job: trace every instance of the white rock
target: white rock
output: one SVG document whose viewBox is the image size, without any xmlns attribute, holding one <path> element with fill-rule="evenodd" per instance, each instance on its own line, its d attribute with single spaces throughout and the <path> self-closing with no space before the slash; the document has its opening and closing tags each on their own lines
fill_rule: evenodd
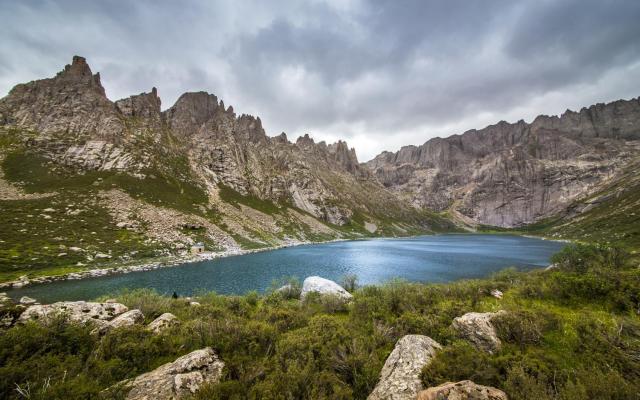
<svg viewBox="0 0 640 400">
<path fill-rule="evenodd" d="M 36 303 L 37 301 L 34 299 L 27 296 L 24 296 L 20 298 L 19 303 L 25 305 L 31 305 Z"/>
<path fill-rule="evenodd" d="M 432 387 L 419 393 L 417 400 L 442 400 L 446 399 L 457 400 L 508 400 L 507 394 L 495 388 L 476 384 L 468 380 L 453 383 L 449 382 L 436 387 Z"/>
<path fill-rule="evenodd" d="M 180 322 L 174 314 L 170 313 L 164 313 L 158 317 L 147 326 L 147 330 L 148 329 L 157 334 L 159 334 L 168 329 L 172 327 L 180 324 Z"/>
<path fill-rule="evenodd" d="M 345 300 L 350 300 L 353 296 L 342 287 L 333 281 L 316 276 L 305 278 L 301 293 L 301 299 L 304 299 L 309 293 L 314 292 L 320 293 L 322 295 L 333 295 L 341 298 Z"/>
<path fill-rule="evenodd" d="M 490 294 L 494 297 L 498 299 L 502 299 L 503 295 L 503 292 L 497 289 L 492 289 L 494 290 L 491 290 Z"/>
<path fill-rule="evenodd" d="M 139 376 L 134 379 L 122 382 L 116 386 L 129 390 L 126 400 L 171 400 L 180 399 L 190 396 L 198 391 L 202 384 L 219 382 L 222 375 L 224 364 L 212 349 L 207 347 L 190 353 L 177 359 L 173 362 L 165 364 L 154 370 Z"/>
<path fill-rule="evenodd" d="M 454 319 L 451 326 L 458 334 L 458 335 L 472 343 L 478 349 L 489 353 L 493 353 L 499 350 L 501 346 L 501 342 L 497 335 L 496 329 L 491 322 L 493 318 L 506 312 L 502 310 L 494 313 L 478 313 L 474 312 L 468 313 Z"/>
<path fill-rule="evenodd" d="M 441 345 L 429 337 L 421 335 L 407 335 L 400 339 L 386 361 L 381 372 L 379 382 L 367 399 L 370 400 L 414 400 L 418 394 L 423 388 L 420 378 L 420 373 L 424 366 L 428 365 L 436 354 L 437 350 L 441 349 Z"/>
<path fill-rule="evenodd" d="M 47 322 L 56 316 L 62 314 L 67 315 L 71 321 L 83 323 L 96 323 L 101 325 L 100 322 L 107 321 L 129 310 L 127 307 L 119 303 L 100 303 L 79 301 L 73 302 L 59 302 L 47 305 L 33 305 L 27 308 L 19 317 L 19 322 L 25 322 L 32 320 L 43 322 Z"/>
</svg>

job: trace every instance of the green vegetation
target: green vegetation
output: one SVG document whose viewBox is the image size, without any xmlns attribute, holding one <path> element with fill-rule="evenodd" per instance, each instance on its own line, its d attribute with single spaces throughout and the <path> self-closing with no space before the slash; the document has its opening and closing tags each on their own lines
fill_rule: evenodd
<svg viewBox="0 0 640 400">
<path fill-rule="evenodd" d="M 268 200 L 264 200 L 252 195 L 244 195 L 229 187 L 219 183 L 219 197 L 225 202 L 240 208 L 239 204 L 241 204 L 262 212 L 268 215 L 278 214 L 283 211 L 284 207 L 280 207 L 276 204 Z"/>
<path fill-rule="evenodd" d="M 139 327 L 116 329 L 100 339 L 89 334 L 91 328 L 76 326 L 62 319 L 44 327 L 33 323 L 12 328 L 0 335 L 0 398 L 17 399 L 16 385 L 30 389 L 32 399 L 97 398 L 100 391 L 121 380 L 148 371 L 194 349 L 212 346 L 226 363 L 224 379 L 220 384 L 206 386 L 194 397 L 198 399 L 269 399 L 284 398 L 365 399 L 377 382 L 382 365 L 397 340 L 407 334 L 425 334 L 445 346 L 421 375 L 426 386 L 465 379 L 501 388 L 513 399 L 635 399 L 640 389 L 640 269 L 624 250 L 608 246 L 571 245 L 554 257 L 557 269 L 524 273 L 508 269 L 489 279 L 464 281 L 440 285 L 414 284 L 398 281 L 355 289 L 353 302 L 346 306 L 325 297 L 309 296 L 304 303 L 294 299 L 300 283 L 291 279 L 292 290 L 264 295 L 224 296 L 204 292 L 197 297 L 202 307 L 190 307 L 186 301 L 160 296 L 147 290 L 125 292 L 115 296 L 120 302 L 143 311 L 148 322 L 164 312 L 175 313 L 183 324 L 157 337 Z M 453 318 L 471 311 L 496 311 L 501 308 L 509 312 L 495 322 L 504 348 L 493 355 L 482 353 L 457 337 L 449 327 Z M 496 287 L 506 293 L 501 301 L 488 294 Z M 355 277 L 345 277 L 345 283 L 356 288 Z"/>
</svg>

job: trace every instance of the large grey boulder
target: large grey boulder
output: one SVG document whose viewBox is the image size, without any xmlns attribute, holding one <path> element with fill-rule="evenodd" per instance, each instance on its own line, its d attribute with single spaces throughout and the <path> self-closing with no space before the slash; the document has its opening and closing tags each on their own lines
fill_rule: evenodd
<svg viewBox="0 0 640 400">
<path fill-rule="evenodd" d="M 126 312 L 119 315 L 113 319 L 104 323 L 100 323 L 98 328 L 92 333 L 104 334 L 113 329 L 141 324 L 144 320 L 144 316 L 142 312 L 138 309 L 134 309 Z"/>
<path fill-rule="evenodd" d="M 379 381 L 372 393 L 368 396 L 368 400 L 414 400 L 423 387 L 419 376 L 423 367 L 429 364 L 435 355 L 437 350 L 441 349 L 441 345 L 429 337 L 421 335 L 407 335 L 400 339 L 386 361 L 381 372 Z"/>
<path fill-rule="evenodd" d="M 443 400 L 447 399 L 452 400 L 508 400 L 507 395 L 501 390 L 491 387 L 479 385 L 469 380 L 465 380 L 455 383 L 448 382 L 441 385 L 424 390 L 419 393 L 417 400 Z"/>
<path fill-rule="evenodd" d="M 494 317 L 507 313 L 503 310 L 493 313 L 489 312 L 485 313 L 478 313 L 474 312 L 468 313 L 454 319 L 451 326 L 457 333 L 461 337 L 467 340 L 471 343 L 478 349 L 487 352 L 491 354 L 498 351 L 501 347 L 501 342 L 497 335 L 495 327 L 491 322 Z"/>
<path fill-rule="evenodd" d="M 79 301 L 73 302 L 69 301 L 59 302 L 47 305 L 33 305 L 27 308 L 20 316 L 18 322 L 24 323 L 31 320 L 43 322 L 46 322 L 59 315 L 66 315 L 72 321 L 82 323 L 92 323 L 101 326 L 106 322 L 129 310 L 125 305 L 118 303 L 102 303 Z"/>
<path fill-rule="evenodd" d="M 174 314 L 170 313 L 164 313 L 158 317 L 147 326 L 147 329 L 151 331 L 156 334 L 159 334 L 174 326 L 181 324 L 178 318 Z"/>
<path fill-rule="evenodd" d="M 224 364 L 212 349 L 207 347 L 190 353 L 181 357 L 170 363 L 165 364 L 150 372 L 141 375 L 131 380 L 120 382 L 116 387 L 129 391 L 125 399 L 129 400 L 173 400 L 185 398 L 197 392 L 204 383 L 217 383 L 221 379 Z"/>
<path fill-rule="evenodd" d="M 309 293 L 316 292 L 322 295 L 331 295 L 336 296 L 344 300 L 351 300 L 353 296 L 342 287 L 333 281 L 316 276 L 312 276 L 304 279 L 302 290 L 300 296 L 303 300 Z"/>
</svg>

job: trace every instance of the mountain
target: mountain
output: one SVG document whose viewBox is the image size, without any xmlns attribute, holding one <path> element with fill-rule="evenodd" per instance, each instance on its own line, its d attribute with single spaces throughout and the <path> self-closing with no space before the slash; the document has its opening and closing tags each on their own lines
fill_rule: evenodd
<svg viewBox="0 0 640 400">
<path fill-rule="evenodd" d="M 519 227 L 564 213 L 571 204 L 596 192 L 613 180 L 640 154 L 637 143 L 640 138 L 640 98 L 595 105 L 577 112 L 568 111 L 559 117 L 539 116 L 531 124 L 520 121 L 512 124 L 503 121 L 480 130 L 471 130 L 461 135 L 432 139 L 420 146 L 407 146 L 396 152 L 384 152 L 365 164 L 383 185 L 416 207 L 448 212 L 454 218 L 470 226 L 485 225 L 510 228 Z"/>
<path fill-rule="evenodd" d="M 334 144 L 316 143 L 307 134 L 291 143 L 284 133 L 273 138 L 266 135 L 259 117 L 237 114 L 214 95 L 203 92 L 185 93 L 164 112 L 156 89 L 113 102 L 107 98 L 98 73 L 94 74 L 84 58 L 78 56 L 54 77 L 17 85 L 0 102 L 0 212 L 4 221 L 0 230 L 0 279 L 15 278 L 27 270 L 32 274 L 62 273 L 115 263 L 136 262 L 147 257 L 184 255 L 192 244 L 203 241 L 207 250 L 230 253 L 302 242 L 381 235 L 394 236 L 456 229 L 450 221 L 427 210 L 415 208 L 384 187 L 369 170 L 358 162 L 355 151 L 342 141 Z"/>
<path fill-rule="evenodd" d="M 60 274 L 106 266 L 136 264 L 148 258 L 187 256 L 191 245 L 203 241 L 206 250 L 224 254 L 312 241 L 380 236 L 395 236 L 461 230 L 511 228 L 557 237 L 588 238 L 598 227 L 607 226 L 606 233 L 633 243 L 640 235 L 635 222 L 640 154 L 640 99 L 601 104 L 557 117 L 540 116 L 532 122 L 502 123 L 442 139 L 433 139 L 420 146 L 408 146 L 395 153 L 384 152 L 367 163 L 359 163 L 355 151 L 342 141 L 333 144 L 317 143 L 307 135 L 290 142 L 285 133 L 267 137 L 260 118 L 236 112 L 211 93 L 197 92 L 182 94 L 174 105 L 163 111 L 157 89 L 113 102 L 107 98 L 98 73 L 94 74 L 84 58 L 78 56 L 54 77 L 17 85 L 0 102 L 0 231 L 0 280 L 14 279 L 26 273 L 33 275 Z"/>
</svg>

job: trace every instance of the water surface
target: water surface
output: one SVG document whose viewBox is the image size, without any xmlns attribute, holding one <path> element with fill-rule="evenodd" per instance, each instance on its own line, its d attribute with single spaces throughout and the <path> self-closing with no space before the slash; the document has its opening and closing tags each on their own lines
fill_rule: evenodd
<svg viewBox="0 0 640 400">
<path fill-rule="evenodd" d="M 152 288 L 163 294 L 171 294 L 175 291 L 182 296 L 190 295 L 199 290 L 215 291 L 224 294 L 242 294 L 252 290 L 263 291 L 268 288 L 273 280 L 291 276 L 297 277 L 302 281 L 305 277 L 315 275 L 338 281 L 346 274 L 356 274 L 360 284 L 378 284 L 397 278 L 419 282 L 444 282 L 466 278 L 479 278 L 513 265 L 524 270 L 548 265 L 550 256 L 562 248 L 564 243 L 509 235 L 449 234 L 395 239 L 380 239 L 349 241 L 300 246 L 193 263 L 157 270 L 70 281 L 62 281 L 30 286 L 7 292 L 10 296 L 17 298 L 24 295 L 35 298 L 44 303 L 63 300 L 86 300 L 125 289 Z"/>
</svg>

